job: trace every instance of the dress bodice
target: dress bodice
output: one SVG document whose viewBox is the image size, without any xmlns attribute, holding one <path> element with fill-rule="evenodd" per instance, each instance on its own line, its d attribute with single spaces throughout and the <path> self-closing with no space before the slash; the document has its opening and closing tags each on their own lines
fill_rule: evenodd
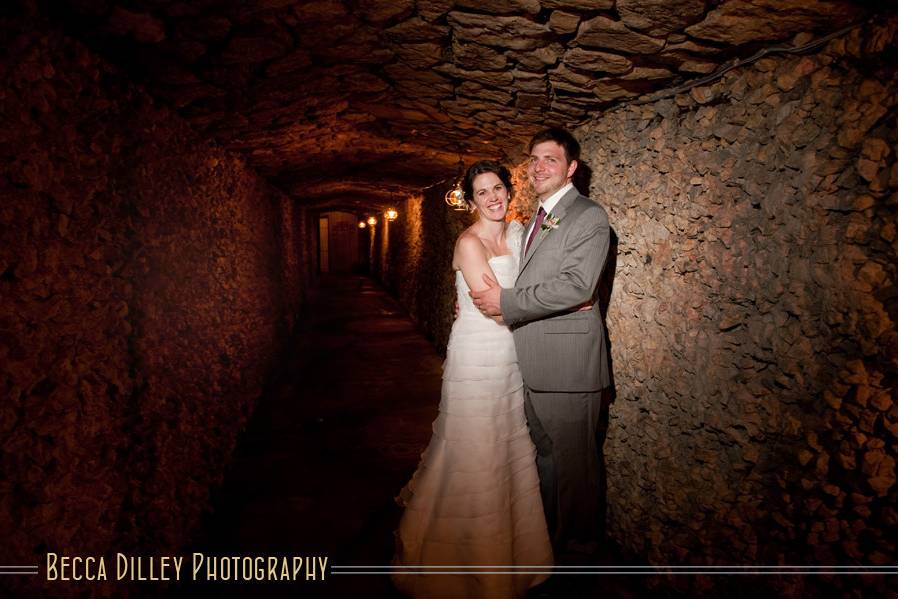
<svg viewBox="0 0 898 599">
<path fill-rule="evenodd" d="M 522 225 L 516 221 L 510 221 L 506 230 L 506 240 L 510 253 L 493 257 L 487 261 L 496 276 L 498 282 L 501 287 L 513 287 L 517 278 L 521 243 Z M 474 305 L 469 293 L 470 289 L 460 270 L 455 273 L 456 283 L 457 299 L 460 311 L 458 316 L 474 315 L 486 319 Z"/>
</svg>

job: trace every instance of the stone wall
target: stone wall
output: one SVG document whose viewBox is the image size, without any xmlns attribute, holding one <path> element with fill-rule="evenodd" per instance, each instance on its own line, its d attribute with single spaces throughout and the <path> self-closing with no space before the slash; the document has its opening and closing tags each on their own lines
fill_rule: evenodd
<svg viewBox="0 0 898 599">
<path fill-rule="evenodd" d="M 205 507 L 209 488 L 219 481 L 233 445 L 292 326 L 309 271 L 306 215 L 232 156 L 198 139 L 189 127 L 77 43 L 32 21 L 0 21 L 0 120 L 0 387 L 0 473 L 0 564 L 40 564 L 46 551 L 83 555 L 106 555 L 117 549 L 145 556 L 182 547 Z M 6 577 L 3 584 L 24 584 L 21 578 Z"/>
<path fill-rule="evenodd" d="M 286 304 L 285 309 L 286 329 L 292 331 L 304 297 L 304 287 L 303 282 L 309 280 L 309 275 L 303 271 L 307 264 L 307 258 L 303 258 L 304 253 L 308 252 L 305 246 L 312 240 L 308 234 L 302 235 L 304 228 L 302 217 L 305 212 L 297 206 L 295 201 L 283 194 L 276 194 L 280 215 L 278 237 L 281 241 L 280 254 L 280 279 L 283 283 L 282 296 Z"/>
<path fill-rule="evenodd" d="M 422 331 L 434 344 L 440 352 L 444 354 L 454 316 L 455 278 L 451 265 L 455 241 L 460 233 L 473 222 L 470 213 L 452 210 L 443 200 L 448 187 L 438 186 L 424 191 L 421 195 L 407 198 L 397 209 L 400 217 L 389 225 L 389 243 L 383 245 L 383 284 L 395 294 Z"/>
<path fill-rule="evenodd" d="M 836 40 L 815 56 L 766 57 L 752 66 L 731 71 L 718 82 L 669 99 L 618 108 L 579 130 L 585 161 L 593 170 L 591 197 L 606 206 L 620 243 L 608 322 L 617 392 L 606 445 L 609 532 L 628 550 L 657 564 L 895 564 L 898 523 L 895 459 L 898 452 L 898 330 L 895 216 L 898 209 L 898 79 L 895 74 L 897 20 L 892 17 Z M 817 594 L 824 586 L 894 588 L 895 578 L 833 576 L 752 579 L 788 595 Z M 670 577 L 693 594 L 713 583 L 738 593 L 745 578 Z"/>
</svg>

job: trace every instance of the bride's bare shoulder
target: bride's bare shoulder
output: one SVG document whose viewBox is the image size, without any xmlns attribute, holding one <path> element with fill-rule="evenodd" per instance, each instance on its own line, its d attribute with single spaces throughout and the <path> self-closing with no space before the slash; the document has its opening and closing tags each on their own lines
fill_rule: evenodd
<svg viewBox="0 0 898 599">
<path fill-rule="evenodd" d="M 475 251 L 481 251 L 485 248 L 482 241 L 470 227 L 460 234 L 455 243 L 455 253 L 457 254 L 461 252 L 465 253 Z"/>
</svg>

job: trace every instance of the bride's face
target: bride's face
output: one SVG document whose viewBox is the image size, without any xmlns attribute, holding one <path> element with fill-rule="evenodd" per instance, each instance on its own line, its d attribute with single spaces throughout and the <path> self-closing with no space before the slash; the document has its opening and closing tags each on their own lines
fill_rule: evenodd
<svg viewBox="0 0 898 599">
<path fill-rule="evenodd" d="M 472 184 L 474 205 L 481 217 L 490 220 L 504 220 L 507 212 L 509 203 L 508 190 L 496 173 L 488 172 L 475 177 Z"/>
</svg>

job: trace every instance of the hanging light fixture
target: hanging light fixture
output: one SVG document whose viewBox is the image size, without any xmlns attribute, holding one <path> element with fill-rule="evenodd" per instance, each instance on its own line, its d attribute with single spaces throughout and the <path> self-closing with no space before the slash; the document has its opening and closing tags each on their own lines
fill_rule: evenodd
<svg viewBox="0 0 898 599">
<path fill-rule="evenodd" d="M 377 224 L 377 220 L 374 216 L 370 216 L 367 220 L 367 224 L 370 226 L 373 226 Z"/>
<path fill-rule="evenodd" d="M 462 186 L 462 182 L 465 170 L 465 166 L 463 158 L 459 154 L 458 171 L 458 177 L 454 186 L 445 194 L 444 198 L 445 202 L 455 210 L 460 211 L 466 211 L 468 207 L 464 197 L 464 192 Z"/>
<path fill-rule="evenodd" d="M 398 217 L 398 213 L 395 209 L 391 208 L 384 213 L 384 217 L 389 221 L 394 221 Z"/>
<path fill-rule="evenodd" d="M 367 226 L 365 221 L 359 221 L 358 226 L 359 229 L 363 229 Z"/>
<path fill-rule="evenodd" d="M 444 199 L 447 204 L 456 210 L 465 210 L 468 208 L 464 198 L 464 193 L 461 187 L 461 182 L 459 181 L 456 185 L 445 194 Z"/>
</svg>

